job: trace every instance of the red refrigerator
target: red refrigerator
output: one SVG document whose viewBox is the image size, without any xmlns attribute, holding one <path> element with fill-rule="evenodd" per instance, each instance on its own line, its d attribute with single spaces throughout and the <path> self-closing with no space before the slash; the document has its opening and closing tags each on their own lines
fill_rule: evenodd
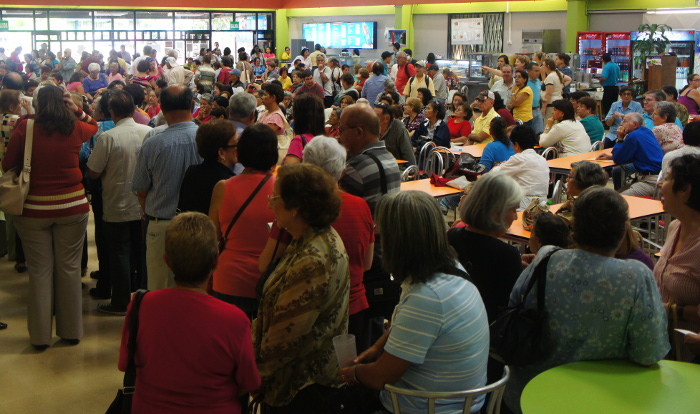
<svg viewBox="0 0 700 414">
<path fill-rule="evenodd" d="M 601 32 L 579 32 L 578 35 L 577 48 L 577 52 L 580 56 L 580 69 L 585 70 L 594 67 L 600 67 L 602 53 L 604 53 L 605 41 L 605 33 Z"/>
<path fill-rule="evenodd" d="M 629 82 L 629 72 L 631 64 L 632 55 L 630 34 L 629 32 L 625 33 L 618 32 L 616 33 L 605 33 L 604 51 L 611 55 L 611 60 L 620 66 L 620 73 L 618 81 L 618 85 L 627 85 Z"/>
</svg>

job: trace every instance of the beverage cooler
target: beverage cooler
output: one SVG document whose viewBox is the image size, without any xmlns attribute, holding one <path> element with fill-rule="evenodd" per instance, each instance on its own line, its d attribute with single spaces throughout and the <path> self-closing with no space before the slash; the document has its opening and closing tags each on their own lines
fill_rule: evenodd
<svg viewBox="0 0 700 414">
<path fill-rule="evenodd" d="M 605 33 L 605 52 L 610 54 L 612 61 L 616 63 L 620 68 L 620 74 L 618 80 L 618 85 L 627 85 L 629 82 L 629 73 L 631 65 L 632 54 L 632 50 L 630 37 L 630 33 Z"/>
<path fill-rule="evenodd" d="M 677 55 L 676 82 L 676 88 L 680 90 L 687 84 L 687 76 L 690 74 L 695 62 L 696 38 L 696 32 L 693 30 L 674 30 L 664 33 L 671 42 L 666 52 L 672 52 Z M 632 76 L 637 78 L 641 78 L 641 72 L 642 68 L 634 65 Z M 636 41 L 640 34 L 634 31 L 630 33 L 632 42 Z"/>
<path fill-rule="evenodd" d="M 588 63 L 594 64 L 594 61 L 599 60 L 603 52 L 604 48 L 605 37 L 603 32 L 579 32 L 578 35 L 577 48 L 577 52 L 580 56 L 580 69 L 585 70 L 591 67 Z"/>
</svg>

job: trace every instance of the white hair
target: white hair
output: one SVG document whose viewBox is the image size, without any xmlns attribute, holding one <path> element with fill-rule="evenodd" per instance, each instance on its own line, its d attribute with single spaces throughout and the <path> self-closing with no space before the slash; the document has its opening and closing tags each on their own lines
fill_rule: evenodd
<svg viewBox="0 0 700 414">
<path fill-rule="evenodd" d="M 93 62 L 88 65 L 88 72 L 99 71 L 100 71 L 100 65 L 97 63 Z"/>
<path fill-rule="evenodd" d="M 337 139 L 320 135 L 308 142 L 303 151 L 303 162 L 315 165 L 321 168 L 333 177 L 338 182 L 345 168 L 347 153 L 345 148 L 339 143 Z"/>
</svg>

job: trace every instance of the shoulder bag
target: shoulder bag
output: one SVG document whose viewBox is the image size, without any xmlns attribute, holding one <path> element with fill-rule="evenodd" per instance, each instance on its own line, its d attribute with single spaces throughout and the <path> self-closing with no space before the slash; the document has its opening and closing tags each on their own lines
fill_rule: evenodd
<svg viewBox="0 0 700 414">
<path fill-rule="evenodd" d="M 136 369 L 135 360 L 136 342 L 138 331 L 140 306 L 143 298 L 149 290 L 138 290 L 134 296 L 132 302 L 132 306 L 129 321 L 128 361 L 128 365 L 124 375 L 123 384 L 123 388 L 119 389 L 117 395 L 107 410 L 105 414 L 127 414 L 131 413 L 133 395 L 135 391 Z"/>
<path fill-rule="evenodd" d="M 535 364 L 543 361 L 550 355 L 553 348 L 553 343 L 549 326 L 549 317 L 545 305 L 546 269 L 551 255 L 561 249 L 555 248 L 546 255 L 535 268 L 527 287 L 521 298 L 521 302 L 515 306 L 509 307 L 495 320 L 490 325 L 490 353 L 493 358 L 508 365 L 521 366 Z M 535 309 L 529 309 L 525 308 L 525 300 L 537 282 L 537 305 Z"/>
<path fill-rule="evenodd" d="M 34 123 L 34 119 L 28 119 L 26 126 L 26 135 L 24 153 L 24 162 L 22 166 L 17 166 L 4 173 L 0 178 L 0 211 L 13 215 L 22 215 L 25 201 L 28 195 L 30 184 L 31 163 L 33 143 Z"/>
<path fill-rule="evenodd" d="M 220 240 L 219 245 L 219 250 L 220 254 L 223 252 L 227 243 L 229 234 L 232 228 L 238 219 L 249 204 L 255 196 L 269 179 L 273 175 L 267 174 L 244 203 L 233 218 L 230 223 L 224 235 Z"/>
</svg>

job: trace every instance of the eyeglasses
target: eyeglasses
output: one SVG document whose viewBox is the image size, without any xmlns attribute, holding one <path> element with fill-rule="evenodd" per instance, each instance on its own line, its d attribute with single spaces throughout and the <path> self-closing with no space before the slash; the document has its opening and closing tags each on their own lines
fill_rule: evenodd
<svg viewBox="0 0 700 414">
<path fill-rule="evenodd" d="M 633 93 L 631 92 L 625 92 L 620 95 L 622 96 L 633 96 Z"/>
<path fill-rule="evenodd" d="M 267 196 L 269 204 L 274 204 L 274 201 L 281 197 L 278 195 L 270 194 Z"/>
</svg>

